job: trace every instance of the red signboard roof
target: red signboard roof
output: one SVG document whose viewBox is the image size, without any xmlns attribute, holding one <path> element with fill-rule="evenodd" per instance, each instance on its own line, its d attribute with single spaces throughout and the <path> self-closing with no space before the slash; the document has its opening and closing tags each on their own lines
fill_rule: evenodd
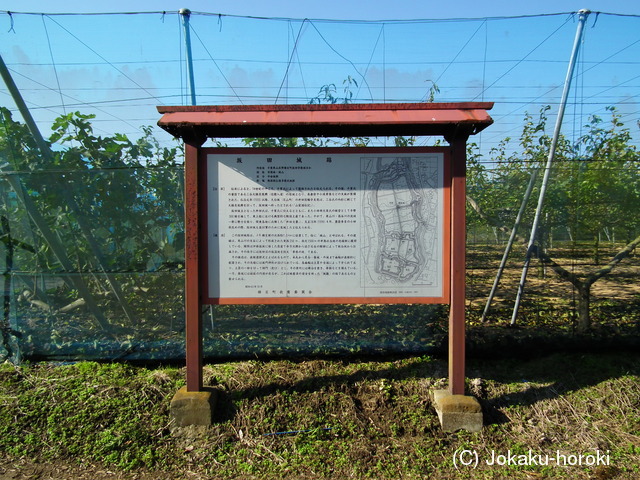
<svg viewBox="0 0 640 480">
<path fill-rule="evenodd" d="M 217 138 L 240 137 L 338 137 L 361 136 L 430 135 L 437 135 L 449 138 L 464 137 L 478 133 L 493 122 L 487 111 L 493 107 L 493 102 L 466 102 L 459 103 L 350 104 L 306 105 L 172 106 L 159 106 L 158 111 L 164 115 L 157 124 L 173 135 L 188 141 L 204 141 L 204 137 Z"/>
</svg>

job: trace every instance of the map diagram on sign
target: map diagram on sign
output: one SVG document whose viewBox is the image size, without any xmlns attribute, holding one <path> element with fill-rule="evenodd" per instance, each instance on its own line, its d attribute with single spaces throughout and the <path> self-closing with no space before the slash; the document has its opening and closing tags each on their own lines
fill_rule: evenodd
<svg viewBox="0 0 640 480">
<path fill-rule="evenodd" d="M 361 199 L 361 226 L 362 286 L 375 288 L 440 287 L 440 269 L 441 253 L 438 239 L 442 221 L 441 214 L 442 206 L 441 193 L 443 177 L 440 167 L 439 154 L 422 156 L 400 157 L 361 157 L 361 188 L 364 193 Z"/>
</svg>

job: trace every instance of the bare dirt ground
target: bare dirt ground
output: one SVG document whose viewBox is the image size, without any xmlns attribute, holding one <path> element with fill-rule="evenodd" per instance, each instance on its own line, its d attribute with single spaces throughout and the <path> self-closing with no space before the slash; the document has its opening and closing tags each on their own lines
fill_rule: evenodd
<svg viewBox="0 0 640 480">
<path fill-rule="evenodd" d="M 467 267 L 467 299 L 470 306 L 484 305 L 489 294 L 502 256 L 504 246 L 486 245 L 470 246 Z M 598 280 L 592 287 L 592 301 L 596 303 L 601 300 L 614 300 L 621 303 L 637 300 L 640 296 L 640 255 L 636 253 L 631 255 L 618 264 L 610 274 Z M 575 288 L 568 282 L 558 277 L 551 267 L 542 265 L 535 258 L 531 263 L 526 281 L 525 296 L 529 298 L 545 299 L 561 306 L 567 306 L 578 296 Z M 549 253 L 555 261 L 569 271 L 583 277 L 607 264 L 617 252 L 621 245 L 615 247 L 609 246 L 602 249 L 600 264 L 595 264 L 592 258 L 587 258 L 588 252 L 579 252 L 580 258 L 572 258 L 570 249 L 558 249 Z M 513 303 L 521 277 L 524 255 L 521 248 L 512 251 L 494 299 L 496 305 Z"/>
<path fill-rule="evenodd" d="M 416 411 L 415 399 L 434 386 L 434 379 L 446 377 L 446 360 L 437 360 L 418 372 L 408 371 L 402 376 L 401 360 L 391 370 L 359 372 L 357 360 L 353 362 L 354 373 L 331 373 L 335 367 L 329 360 L 311 360 L 300 364 L 243 362 L 234 367 L 234 374 L 222 380 L 223 367 L 209 366 L 208 376 L 220 379 L 227 395 L 218 424 L 205 435 L 173 434 L 169 437 L 175 453 L 188 458 L 178 472 L 143 469 L 124 471 L 94 463 L 79 464 L 75 459 L 36 462 L 28 458 L 9 459 L 0 454 L 0 480 L 125 480 L 203 479 L 216 477 L 203 473 L 197 464 L 210 458 L 222 444 L 226 444 L 238 464 L 248 458 L 258 462 L 268 459 L 277 463 L 297 448 L 332 445 L 335 440 L 330 433 L 306 444 L 300 439 L 253 436 L 247 434 L 256 424 L 265 423 L 273 430 L 271 416 L 282 415 L 282 424 L 290 420 L 286 415 L 303 418 L 324 409 L 327 396 L 331 394 L 336 402 L 334 422 L 343 422 L 353 439 L 346 458 L 366 466 L 371 459 L 410 451 L 426 438 L 433 438 L 429 447 L 447 456 L 464 437 L 448 436 L 440 432 L 427 397 Z M 624 412 L 637 410 L 637 376 L 622 377 L 578 364 L 584 357 L 571 357 L 567 364 L 577 372 L 556 372 L 551 361 L 541 360 L 529 369 L 521 361 L 513 374 L 493 373 L 487 365 L 478 368 L 478 358 L 470 362 L 468 375 L 489 378 L 472 391 L 483 403 L 489 428 L 479 438 L 492 448 L 523 440 L 542 448 L 563 441 L 568 444 L 581 435 L 588 439 L 588 444 L 603 441 L 598 429 L 607 427 L 612 431 L 607 435 L 640 449 L 637 427 L 624 424 L 635 420 Z M 530 346 L 530 336 L 542 333 L 553 340 L 574 305 L 576 293 L 572 285 L 561 279 L 549 268 L 543 269 L 534 261 L 529 272 L 522 330 L 505 329 L 521 272 L 521 263 L 517 253 L 513 254 L 493 307 L 494 316 L 485 324 L 478 324 L 477 319 L 485 304 L 502 252 L 502 246 L 474 246 L 469 249 L 467 288 L 470 325 L 468 336 L 471 342 L 484 342 L 484 351 L 500 349 L 500 343 L 508 336 Z M 627 315 L 626 310 L 640 303 L 640 255 L 632 255 L 593 286 L 593 309 L 599 311 L 598 321 L 602 322 L 610 308 L 613 325 L 628 327 L 638 323 L 637 314 Z M 628 473 L 618 466 L 576 473 L 575 479 L 634 479 L 635 473 Z M 584 274 L 599 267 L 582 258 L 577 260 L 561 251 L 554 259 L 573 272 Z M 593 416 L 595 407 L 604 409 L 596 429 L 587 428 L 581 419 Z M 241 389 L 246 400 L 237 411 L 229 398 Z M 623 415 L 618 418 L 604 411 L 612 401 Z M 617 250 L 612 247 L 602 254 L 604 264 Z M 305 477 L 295 474 L 286 478 L 326 478 L 310 474 Z M 518 476 L 512 478 L 544 478 L 532 471 L 530 477 Z M 587 395 L 583 412 L 577 405 Z M 413 418 L 415 427 L 408 426 L 407 418 Z M 459 478 L 450 472 L 441 478 Z M 509 478 L 498 475 L 478 478 Z M 422 380 L 411 382 L 414 374 Z"/>
</svg>

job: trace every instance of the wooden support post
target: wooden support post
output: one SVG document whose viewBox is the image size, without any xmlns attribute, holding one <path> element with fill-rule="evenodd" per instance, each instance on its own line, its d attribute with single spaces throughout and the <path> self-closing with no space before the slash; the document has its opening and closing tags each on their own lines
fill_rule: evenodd
<svg viewBox="0 0 640 480">
<path fill-rule="evenodd" d="M 466 247 L 466 137 L 456 138 L 450 140 L 452 152 L 451 159 L 452 163 L 451 190 L 451 264 L 450 287 L 449 344 L 449 390 L 452 395 L 464 395 L 465 387 L 465 265 Z"/>
<path fill-rule="evenodd" d="M 198 392 L 202 390 L 202 331 L 200 287 L 200 273 L 201 275 L 199 248 L 199 203 L 200 203 L 198 145 L 186 143 L 185 148 L 185 269 L 185 301 L 187 392 Z"/>
</svg>

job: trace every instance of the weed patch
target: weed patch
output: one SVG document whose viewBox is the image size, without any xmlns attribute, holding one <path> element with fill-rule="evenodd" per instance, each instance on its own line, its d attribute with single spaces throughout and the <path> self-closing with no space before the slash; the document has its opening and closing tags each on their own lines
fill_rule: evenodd
<svg viewBox="0 0 640 480">
<path fill-rule="evenodd" d="M 183 380 L 177 371 L 165 371 L 161 374 L 120 364 L 103 364 L 83 362 L 73 365 L 62 366 L 42 365 L 19 368 L 4 364 L 0 373 L 3 407 L 0 411 L 0 449 L 12 457 L 39 457 L 45 460 L 69 458 L 87 461 L 97 461 L 123 469 L 158 465 L 163 463 L 162 450 L 158 448 L 158 440 L 168 432 L 168 399 Z"/>
<path fill-rule="evenodd" d="M 119 364 L 34 365 L 17 368 L 7 364 L 0 366 L 0 459 L 0 475 L 9 468 L 37 464 L 41 470 L 66 468 L 67 475 L 54 478 L 83 478 L 85 465 L 95 465 L 91 479 L 124 478 L 130 470 L 139 478 L 215 478 L 275 478 L 476 479 L 636 479 L 640 474 L 640 354 L 579 355 L 559 354 L 528 360 L 471 362 L 470 369 L 475 377 L 467 386 L 482 403 L 486 426 L 481 433 L 442 433 L 428 392 L 443 385 L 447 362 L 429 357 L 415 357 L 381 361 L 307 360 L 229 362 L 205 367 L 206 379 L 215 380 L 221 392 L 214 426 L 171 429 L 167 408 L 171 397 L 182 384 L 183 372 L 177 369 L 148 369 Z M 609 465 L 488 465 L 492 455 L 587 455 L 606 451 Z M 462 467 L 454 462 L 456 451 L 477 452 L 478 468 Z M 98 472 L 112 471 L 108 478 Z"/>
</svg>

